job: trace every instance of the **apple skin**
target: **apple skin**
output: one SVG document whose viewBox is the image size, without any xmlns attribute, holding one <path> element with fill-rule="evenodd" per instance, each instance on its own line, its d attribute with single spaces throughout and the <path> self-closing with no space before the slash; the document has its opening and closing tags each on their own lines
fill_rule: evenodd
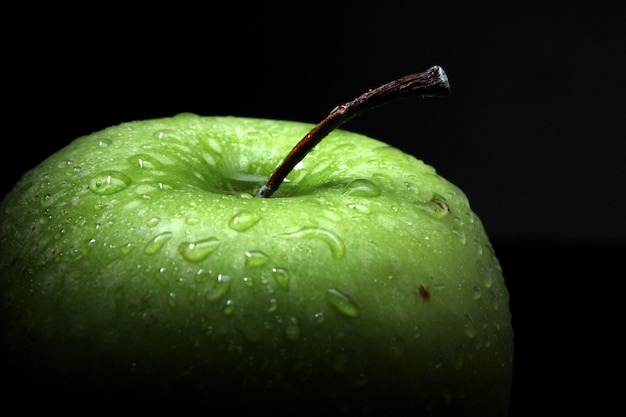
<svg viewBox="0 0 626 417">
<path fill-rule="evenodd" d="M 172 400 L 222 405 L 239 412 L 266 409 L 278 413 L 286 403 L 322 415 L 374 415 L 397 408 L 399 415 L 507 416 L 512 379 L 513 337 L 508 295 L 503 274 L 483 226 L 461 190 L 437 174 L 431 166 L 383 142 L 343 130 L 335 130 L 300 163 L 271 199 L 251 197 L 293 146 L 314 126 L 306 123 L 225 116 L 206 117 L 185 113 L 173 117 L 125 123 L 79 138 L 25 174 L 0 205 L 0 253 L 3 353 L 17 387 L 21 383 L 52 391 L 80 393 L 74 401 L 135 400 L 154 405 Z"/>
</svg>

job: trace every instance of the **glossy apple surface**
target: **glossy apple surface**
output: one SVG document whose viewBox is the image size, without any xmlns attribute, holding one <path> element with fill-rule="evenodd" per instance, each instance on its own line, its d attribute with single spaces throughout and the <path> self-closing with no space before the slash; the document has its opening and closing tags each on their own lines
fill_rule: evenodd
<svg viewBox="0 0 626 417">
<path fill-rule="evenodd" d="M 511 386 L 513 341 L 508 294 L 501 269 L 483 227 L 463 192 L 421 161 L 382 142 L 342 130 L 335 131 L 298 164 L 272 198 L 257 198 L 253 195 L 291 148 L 313 125 L 295 122 L 182 114 L 174 117 L 125 123 L 77 139 L 26 174 L 0 205 L 0 251 L 3 345 L 9 365 L 22 384 L 77 390 L 83 399 L 129 398 L 155 402 L 176 397 L 228 406 L 232 410 L 279 409 L 288 403 L 323 414 L 377 415 L 393 406 L 410 414 L 506 416 Z"/>
</svg>

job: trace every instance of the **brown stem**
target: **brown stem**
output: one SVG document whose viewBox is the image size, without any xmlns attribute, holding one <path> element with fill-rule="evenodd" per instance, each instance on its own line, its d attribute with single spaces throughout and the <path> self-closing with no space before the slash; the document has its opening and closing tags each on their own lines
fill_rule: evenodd
<svg viewBox="0 0 626 417">
<path fill-rule="evenodd" d="M 342 104 L 336 108 L 299 141 L 256 194 L 256 197 L 265 198 L 270 197 L 280 186 L 286 177 L 292 170 L 324 137 L 344 123 L 360 115 L 366 111 L 384 105 L 397 98 L 443 96 L 449 94 L 450 88 L 447 77 L 443 69 L 437 65 L 425 71 L 405 76 L 369 91 L 349 102 Z"/>
</svg>

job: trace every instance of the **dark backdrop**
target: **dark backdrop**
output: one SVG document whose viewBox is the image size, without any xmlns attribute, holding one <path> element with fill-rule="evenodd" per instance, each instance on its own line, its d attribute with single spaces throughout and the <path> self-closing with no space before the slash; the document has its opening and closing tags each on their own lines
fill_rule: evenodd
<svg viewBox="0 0 626 417">
<path fill-rule="evenodd" d="M 2 170 L 3 195 L 17 181 L 21 173 L 74 138 L 125 121 L 173 115 L 183 111 L 207 115 L 222 114 L 319 122 L 333 107 L 389 80 L 439 64 L 447 71 L 453 93 L 447 98 L 396 102 L 351 121 L 343 127 L 383 140 L 426 161 L 465 191 L 491 237 L 508 282 L 516 334 L 516 368 L 512 415 L 526 415 L 537 410 L 601 412 L 615 404 L 622 388 L 624 344 L 618 337 L 624 329 L 621 257 L 626 247 L 625 154 L 625 17 L 623 2 L 571 0 L 567 2 L 523 1 L 445 2 L 287 2 L 193 6 L 173 3 L 134 13 L 126 8 L 93 4 L 65 9 L 36 7 L 7 14 L 4 41 L 4 146 Z"/>
</svg>

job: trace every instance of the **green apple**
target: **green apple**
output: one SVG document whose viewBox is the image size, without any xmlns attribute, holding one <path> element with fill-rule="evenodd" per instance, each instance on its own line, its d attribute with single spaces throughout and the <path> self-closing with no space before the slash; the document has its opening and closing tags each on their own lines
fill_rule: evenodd
<svg viewBox="0 0 626 417">
<path fill-rule="evenodd" d="M 278 163 L 315 125 L 299 122 L 236 117 L 181 114 L 172 117 L 128 122 L 80 137 L 25 174 L 0 205 L 0 253 L 3 355 L 13 379 L 9 383 L 39 397 L 108 403 L 141 402 L 145 407 L 170 403 L 233 411 L 329 415 L 400 415 L 507 416 L 512 378 L 513 337 L 508 294 L 501 269 L 483 226 L 462 191 L 425 163 L 381 141 L 344 130 L 334 130 L 322 144 L 292 166 L 282 185 L 270 198 L 254 197 Z"/>
</svg>

